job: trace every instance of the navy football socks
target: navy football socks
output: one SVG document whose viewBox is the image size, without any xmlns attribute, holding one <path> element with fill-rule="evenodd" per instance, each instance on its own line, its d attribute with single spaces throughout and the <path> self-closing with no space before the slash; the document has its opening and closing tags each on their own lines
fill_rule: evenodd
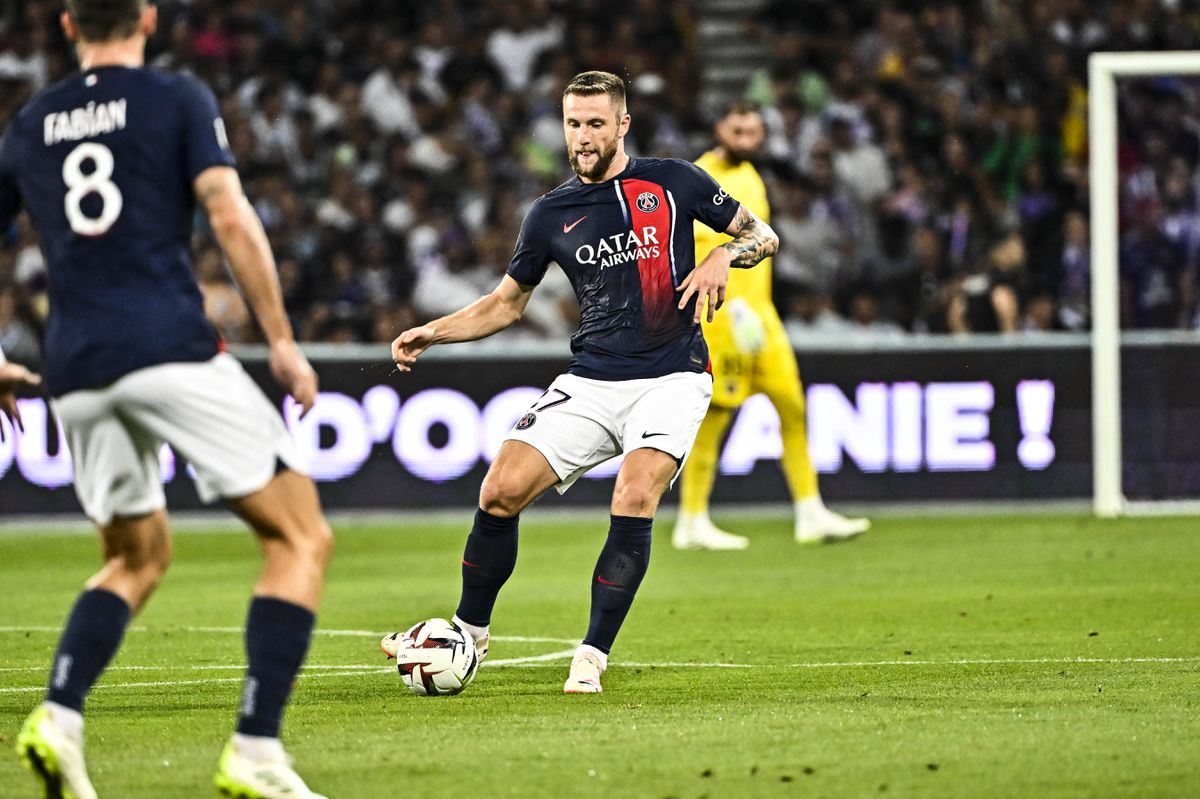
<svg viewBox="0 0 1200 799">
<path fill-rule="evenodd" d="M 81 713 L 86 696 L 119 647 L 132 613 L 129 605 L 115 593 L 102 589 L 90 589 L 79 596 L 69 616 L 58 645 L 46 699 Z"/>
<path fill-rule="evenodd" d="M 612 515 L 608 537 L 595 567 L 591 589 L 591 611 L 589 627 L 583 643 L 608 654 L 618 632 L 632 604 L 634 597 L 647 570 L 650 558 L 652 519 Z"/>
<path fill-rule="evenodd" d="M 466 544 L 462 562 L 462 590 L 456 616 L 464 622 L 479 627 L 487 627 L 499 592 L 515 568 L 518 546 L 518 516 L 502 518 L 479 508 L 476 513 L 473 527 Z"/>
<path fill-rule="evenodd" d="M 278 738 L 282 716 L 296 676 L 305 658 L 315 621 L 315 615 L 305 607 L 280 599 L 260 596 L 252 598 L 245 628 L 245 641 L 248 665 L 237 729 L 240 734 Z"/>
</svg>

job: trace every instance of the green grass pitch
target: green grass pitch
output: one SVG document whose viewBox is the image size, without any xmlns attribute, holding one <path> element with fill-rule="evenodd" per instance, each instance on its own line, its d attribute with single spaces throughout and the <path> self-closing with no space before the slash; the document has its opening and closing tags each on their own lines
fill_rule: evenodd
<svg viewBox="0 0 1200 799">
<path fill-rule="evenodd" d="M 669 524 L 660 521 L 652 567 L 613 655 L 602 696 L 565 696 L 560 692 L 571 644 L 586 628 L 587 586 L 607 520 L 591 512 L 570 523 L 540 516 L 535 508 L 522 523 L 520 562 L 497 607 L 490 662 L 457 698 L 420 698 L 406 693 L 377 650 L 378 634 L 454 610 L 462 539 L 469 520 L 335 525 L 339 540 L 315 643 L 285 722 L 285 741 L 310 785 L 336 799 L 388 797 L 915 797 L 1183 797 L 1200 795 L 1200 530 L 1195 519 L 1101 521 L 1065 516 L 882 518 L 865 538 L 842 545 L 804 548 L 791 544 L 788 520 L 718 514 L 718 520 L 754 539 L 744 553 L 680 553 L 669 549 Z M 212 766 L 231 727 L 240 689 L 240 626 L 259 558 L 249 534 L 181 533 L 172 570 L 88 704 L 89 767 L 101 796 L 126 799 L 210 796 Z M 35 796 L 34 784 L 10 752 L 20 721 L 40 696 L 59 623 L 99 555 L 94 538 L 49 532 L 0 536 L 0 797 Z"/>
</svg>

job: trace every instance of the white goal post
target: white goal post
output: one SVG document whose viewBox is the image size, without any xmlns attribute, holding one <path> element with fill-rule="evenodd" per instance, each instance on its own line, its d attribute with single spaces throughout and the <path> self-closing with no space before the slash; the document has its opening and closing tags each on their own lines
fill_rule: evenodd
<svg viewBox="0 0 1200 799">
<path fill-rule="evenodd" d="M 1116 517 L 1131 510 L 1122 490 L 1121 391 L 1119 295 L 1119 248 L 1118 207 L 1120 190 L 1117 163 L 1118 128 L 1116 82 L 1117 77 L 1200 74 L 1200 51 L 1178 52 L 1109 52 L 1090 55 L 1088 67 L 1089 97 L 1089 130 L 1092 351 L 1094 514 L 1101 517 Z"/>
</svg>

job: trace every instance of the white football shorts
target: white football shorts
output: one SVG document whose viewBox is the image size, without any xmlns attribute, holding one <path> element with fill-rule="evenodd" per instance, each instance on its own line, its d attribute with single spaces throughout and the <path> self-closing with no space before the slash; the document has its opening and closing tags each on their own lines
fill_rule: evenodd
<svg viewBox="0 0 1200 799">
<path fill-rule="evenodd" d="M 557 489 L 561 495 L 588 470 L 617 455 L 641 448 L 657 449 L 675 457 L 681 469 L 692 446 L 699 427 L 707 412 L 712 394 L 712 379 L 709 374 L 684 372 L 653 378 L 618 381 L 597 380 L 568 374 L 558 376 L 544 394 L 516 424 L 505 440 L 523 441 L 542 453 L 560 479 Z"/>
<path fill-rule="evenodd" d="M 291 470 L 305 471 L 281 415 L 234 358 L 224 352 L 206 362 L 161 364 L 134 371 L 101 389 L 73 391 L 52 401 L 65 433 L 73 463 L 75 490 L 86 514 L 99 525 L 109 524 L 114 516 L 139 516 L 165 507 L 165 499 L 160 477 L 159 454 L 164 441 L 195 469 L 197 491 L 203 502 L 247 496 L 265 487 L 275 475 L 279 461 Z"/>
</svg>

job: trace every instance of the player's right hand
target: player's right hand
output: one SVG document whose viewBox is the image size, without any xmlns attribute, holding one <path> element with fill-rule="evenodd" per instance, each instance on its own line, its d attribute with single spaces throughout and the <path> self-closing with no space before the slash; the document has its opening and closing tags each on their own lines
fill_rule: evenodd
<svg viewBox="0 0 1200 799">
<path fill-rule="evenodd" d="M 436 331 L 433 327 L 427 325 L 412 328 L 400 334 L 392 343 L 392 358 L 400 372 L 409 372 L 417 357 L 433 344 Z"/>
<path fill-rule="evenodd" d="M 302 408 L 300 418 L 304 418 L 315 402 L 318 390 L 318 377 L 304 355 L 293 340 L 275 342 L 270 348 L 270 369 L 275 379 Z"/>
<path fill-rule="evenodd" d="M 24 432 L 21 418 L 14 390 L 23 385 L 34 386 L 41 384 L 41 377 L 20 364 L 4 362 L 0 364 L 0 409 L 18 431 Z M 0 424 L 0 441 L 4 440 L 4 428 Z"/>
<path fill-rule="evenodd" d="M 682 280 L 676 291 L 682 294 L 677 308 L 683 311 L 694 296 L 696 300 L 694 310 L 694 323 L 699 325 L 707 304 L 707 320 L 710 324 L 714 319 L 714 314 L 724 303 L 732 256 L 724 246 L 716 248 Z"/>
</svg>

